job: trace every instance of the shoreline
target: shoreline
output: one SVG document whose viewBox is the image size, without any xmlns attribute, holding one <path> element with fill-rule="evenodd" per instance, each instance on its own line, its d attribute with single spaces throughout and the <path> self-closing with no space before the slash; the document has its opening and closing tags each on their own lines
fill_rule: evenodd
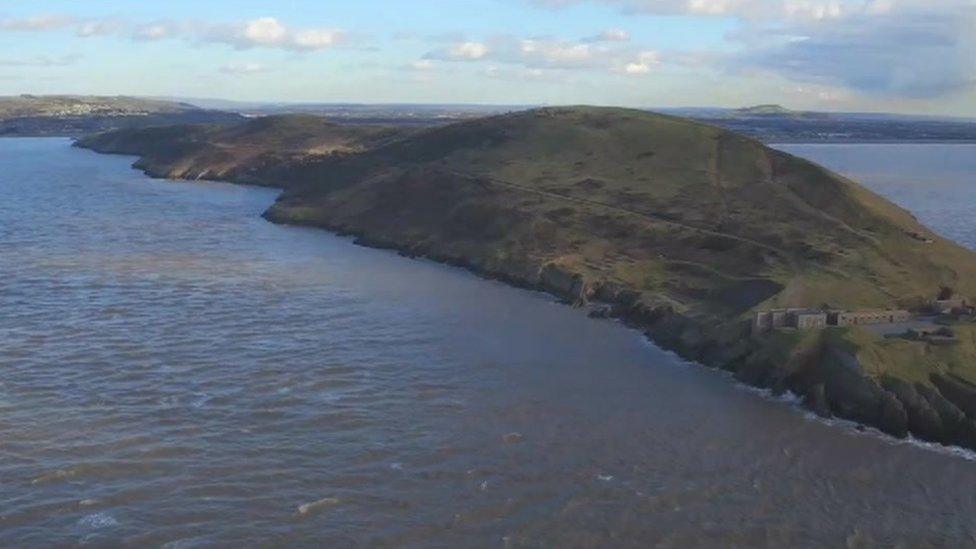
<svg viewBox="0 0 976 549">
<path fill-rule="evenodd" d="M 395 236 L 383 236 L 321 216 L 308 216 L 301 206 L 290 208 L 278 200 L 261 215 L 271 223 L 324 229 L 339 236 L 349 237 L 360 246 L 396 251 L 400 256 L 423 259 L 464 269 L 484 279 L 497 280 L 514 287 L 544 292 L 571 306 L 594 306 L 594 316 L 615 319 L 630 328 L 638 330 L 657 347 L 698 365 L 727 372 L 739 383 L 779 396 L 794 393 L 803 408 L 823 418 L 835 418 L 874 428 L 896 439 L 906 440 L 910 435 L 945 447 L 976 448 L 976 424 L 960 415 L 943 416 L 943 410 L 957 408 L 940 394 L 919 393 L 913 385 L 890 386 L 887 379 L 877 379 L 864 373 L 856 355 L 834 338 L 824 336 L 812 353 L 780 354 L 770 350 L 777 342 L 751 337 L 748 322 L 741 319 L 693 318 L 678 312 L 667 301 L 647 302 L 630 289 L 589 283 L 583 274 L 557 266 L 532 261 L 492 263 L 477 254 L 466 254 L 444 247 L 438 251 L 423 243 L 412 244 Z M 287 186 L 269 184 L 256 174 L 237 174 L 231 172 L 215 177 L 205 171 L 195 178 L 175 177 L 167 172 L 173 168 L 165 162 L 157 162 L 132 150 L 118 151 L 88 146 L 94 152 L 135 157 L 133 168 L 154 179 L 210 180 L 281 189 Z M 933 423 L 911 422 L 916 416 L 931 420 L 933 406 L 937 413 Z M 75 140 L 74 146 L 84 147 Z"/>
</svg>

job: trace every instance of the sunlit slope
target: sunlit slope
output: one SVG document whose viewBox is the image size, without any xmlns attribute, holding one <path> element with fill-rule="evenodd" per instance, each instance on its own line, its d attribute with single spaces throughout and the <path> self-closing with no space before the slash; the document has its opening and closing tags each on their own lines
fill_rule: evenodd
<svg viewBox="0 0 976 549">
<path fill-rule="evenodd" d="M 276 184 L 272 172 L 287 162 L 320 156 L 342 155 L 362 152 L 404 135 L 406 130 L 385 127 L 337 125 L 321 117 L 309 115 L 278 115 L 258 118 L 234 125 L 190 125 L 116 130 L 79 139 L 78 145 L 102 152 L 138 155 L 142 157 L 136 166 L 157 177 L 196 179 L 226 179 L 256 183 Z"/>
<path fill-rule="evenodd" d="M 474 265 L 482 270 L 532 279 L 546 266 L 583 278 L 590 289 L 633 290 L 655 300 L 667 300 L 682 312 L 735 316 L 764 301 L 792 306 L 828 304 L 843 307 L 908 305 L 930 298 L 942 285 L 973 294 L 974 254 L 931 233 L 906 212 L 856 184 L 811 163 L 765 147 L 758 142 L 708 125 L 634 110 L 582 107 L 543 109 L 476 120 L 428 130 L 357 155 L 307 161 L 290 166 L 284 178 L 292 184 L 269 214 L 279 220 L 322 225 Z"/>
</svg>

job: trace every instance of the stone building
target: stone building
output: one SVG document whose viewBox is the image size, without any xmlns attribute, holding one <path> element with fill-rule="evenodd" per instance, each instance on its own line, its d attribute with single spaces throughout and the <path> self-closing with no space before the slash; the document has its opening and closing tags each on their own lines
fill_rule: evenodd
<svg viewBox="0 0 976 549">
<path fill-rule="evenodd" d="M 826 312 L 820 311 L 804 311 L 795 314 L 795 327 L 800 330 L 809 329 L 821 329 L 826 327 L 827 325 L 828 316 Z"/>
<path fill-rule="evenodd" d="M 811 310 L 799 308 L 791 308 L 789 309 L 776 309 L 757 312 L 753 318 L 753 333 L 763 333 L 768 331 L 788 328 L 801 329 L 813 329 L 827 327 L 827 314 L 822 311 Z"/>
<path fill-rule="evenodd" d="M 766 332 L 772 329 L 771 317 L 772 313 L 769 311 L 757 311 L 754 316 L 752 326 L 752 333 L 757 334 Z"/>
<path fill-rule="evenodd" d="M 911 313 L 906 310 L 867 310 L 865 311 L 847 311 L 835 312 L 830 314 L 828 320 L 828 325 L 845 326 L 862 325 L 885 324 L 904 322 L 911 320 Z"/>
<path fill-rule="evenodd" d="M 851 311 L 830 311 L 796 308 L 790 309 L 775 309 L 756 312 L 753 319 L 752 332 L 758 334 L 781 329 L 793 329 L 802 330 L 821 329 L 831 326 L 846 326 L 887 324 L 911 321 L 912 315 L 908 310 L 873 310 Z"/>
</svg>

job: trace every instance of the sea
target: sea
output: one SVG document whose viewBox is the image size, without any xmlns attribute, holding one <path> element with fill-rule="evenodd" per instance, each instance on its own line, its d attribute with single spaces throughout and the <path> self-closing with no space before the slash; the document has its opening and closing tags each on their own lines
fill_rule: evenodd
<svg viewBox="0 0 976 549">
<path fill-rule="evenodd" d="M 0 139 L 0 547 L 241 547 L 960 547 L 976 545 L 976 455 L 960 449 L 895 439 L 843 422 L 817 420 L 789 396 L 776 398 L 653 346 L 640 333 L 561 305 L 549 296 L 478 278 L 466 271 L 363 246 L 321 230 L 274 225 L 259 217 L 278 195 L 274 189 L 217 183 L 152 180 L 131 168 L 131 157 L 104 156 L 73 147 L 68 139 Z M 976 145 L 790 145 L 779 147 L 847 174 L 917 214 L 924 223 L 966 245 L 976 247 Z"/>
</svg>

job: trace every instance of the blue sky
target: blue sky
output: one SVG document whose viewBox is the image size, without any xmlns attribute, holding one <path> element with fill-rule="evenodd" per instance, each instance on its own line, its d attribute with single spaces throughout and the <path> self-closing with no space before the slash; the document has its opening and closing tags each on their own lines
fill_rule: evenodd
<svg viewBox="0 0 976 549">
<path fill-rule="evenodd" d="M 0 0 L 0 94 L 88 93 L 221 98 L 260 101 L 512 103 L 530 104 L 586 103 L 650 107 L 691 106 L 734 106 L 773 102 L 796 108 L 835 110 L 875 110 L 976 115 L 976 0 L 360 0 L 356 2 L 221 0 L 171 0 L 164 2 L 124 0 Z"/>
</svg>

